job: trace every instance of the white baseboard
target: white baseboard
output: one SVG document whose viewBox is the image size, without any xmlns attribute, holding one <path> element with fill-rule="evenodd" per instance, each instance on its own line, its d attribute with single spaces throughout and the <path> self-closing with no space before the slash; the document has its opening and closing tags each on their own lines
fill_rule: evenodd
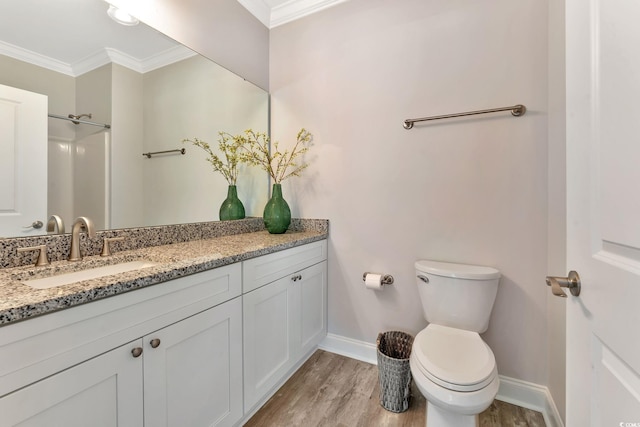
<svg viewBox="0 0 640 427">
<path fill-rule="evenodd" d="M 534 410 L 542 413 L 547 427 L 564 427 L 564 424 L 550 393 L 547 387 L 532 383 L 500 375 L 500 387 L 496 399 L 525 408 Z"/>
<path fill-rule="evenodd" d="M 547 387 L 532 383 L 500 375 L 500 387 L 496 399 L 542 413 L 547 427 L 565 427 Z M 357 340 L 329 333 L 319 346 L 320 349 L 372 364 L 377 364 L 377 352 L 375 344 Z"/>
<path fill-rule="evenodd" d="M 318 347 L 323 350 L 368 363 L 377 365 L 377 351 L 375 343 L 369 343 L 362 341 L 354 340 L 350 338 L 329 333 L 319 345 Z"/>
</svg>

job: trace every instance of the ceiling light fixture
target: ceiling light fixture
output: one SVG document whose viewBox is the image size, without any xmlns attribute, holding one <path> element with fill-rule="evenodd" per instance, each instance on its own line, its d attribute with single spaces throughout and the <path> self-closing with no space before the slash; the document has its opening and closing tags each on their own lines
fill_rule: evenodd
<svg viewBox="0 0 640 427">
<path fill-rule="evenodd" d="M 127 26 L 134 26 L 140 23 L 138 19 L 123 11 L 112 5 L 110 5 L 107 13 L 112 19 L 120 24 Z"/>
</svg>

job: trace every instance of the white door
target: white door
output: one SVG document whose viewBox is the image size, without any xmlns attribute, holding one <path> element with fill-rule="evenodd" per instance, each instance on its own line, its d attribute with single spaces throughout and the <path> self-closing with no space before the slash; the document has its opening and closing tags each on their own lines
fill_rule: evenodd
<svg viewBox="0 0 640 427">
<path fill-rule="evenodd" d="M 0 85 L 0 237 L 11 237 L 34 234 L 44 234 L 45 229 L 37 225 L 46 221 L 47 199 L 47 96 L 3 85 Z M 35 223 L 36 227 L 29 227 Z"/>
<path fill-rule="evenodd" d="M 143 392 L 142 373 L 142 357 L 133 357 L 132 350 L 141 345 L 139 340 L 120 347 L 0 398 L 0 427 L 16 426 L 27 427 L 62 426 L 67 427 L 140 427 L 143 422 L 142 399 Z"/>
<path fill-rule="evenodd" d="M 162 427 L 207 426 L 234 426 L 243 416 L 242 393 L 242 301 L 239 297 L 169 326 L 143 338 L 144 342 L 144 412 L 145 426 Z"/>
<path fill-rule="evenodd" d="M 579 297 L 569 296 L 567 303 L 567 426 L 640 426 L 640 23 L 640 3 L 636 0 L 566 0 L 567 130 L 567 267 L 578 272 L 582 280 L 582 290 Z"/>
</svg>

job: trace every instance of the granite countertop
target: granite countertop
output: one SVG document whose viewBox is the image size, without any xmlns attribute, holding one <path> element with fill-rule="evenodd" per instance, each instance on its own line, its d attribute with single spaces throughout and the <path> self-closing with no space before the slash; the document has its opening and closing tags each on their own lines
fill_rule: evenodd
<svg viewBox="0 0 640 427">
<path fill-rule="evenodd" d="M 222 266 L 327 238 L 327 233 L 320 231 L 296 231 L 278 235 L 272 235 L 265 231 L 254 232 L 138 249 L 114 253 L 111 257 L 89 256 L 78 262 L 56 261 L 45 267 L 35 267 L 31 266 L 0 269 L 0 326 L 96 300 Z M 41 290 L 27 286 L 21 281 L 136 260 L 150 261 L 158 265 L 138 270 Z"/>
</svg>

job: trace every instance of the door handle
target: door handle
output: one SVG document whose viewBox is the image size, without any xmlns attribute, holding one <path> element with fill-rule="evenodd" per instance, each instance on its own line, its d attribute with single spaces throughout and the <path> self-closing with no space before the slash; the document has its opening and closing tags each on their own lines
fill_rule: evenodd
<svg viewBox="0 0 640 427">
<path fill-rule="evenodd" d="M 547 286 L 550 286 L 552 291 L 553 295 L 565 298 L 567 297 L 566 293 L 560 288 L 568 288 L 573 296 L 579 296 L 581 289 L 581 283 L 579 275 L 576 271 L 570 271 L 568 277 L 564 277 L 546 276 L 546 282 Z"/>
<path fill-rule="evenodd" d="M 31 228 L 35 229 L 39 229 L 43 227 L 43 222 L 39 220 L 36 220 L 30 225 L 22 227 L 25 229 L 29 229 Z"/>
</svg>

